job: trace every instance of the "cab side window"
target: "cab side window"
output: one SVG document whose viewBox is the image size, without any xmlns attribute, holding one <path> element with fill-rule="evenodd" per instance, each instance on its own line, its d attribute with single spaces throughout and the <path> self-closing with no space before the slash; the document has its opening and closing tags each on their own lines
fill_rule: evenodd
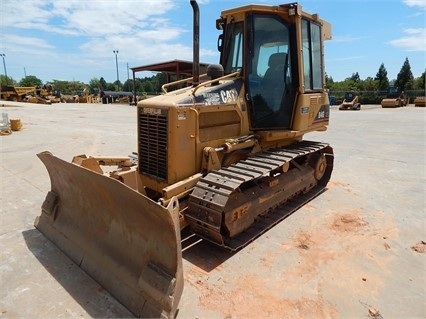
<svg viewBox="0 0 426 319">
<path fill-rule="evenodd" d="M 321 36 L 321 30 L 319 25 L 311 21 L 306 20 L 302 20 L 302 41 L 304 76 L 304 86 L 306 91 L 315 90 L 321 90 L 323 86 L 323 78 L 322 76 L 323 72 L 322 59 Z"/>
</svg>

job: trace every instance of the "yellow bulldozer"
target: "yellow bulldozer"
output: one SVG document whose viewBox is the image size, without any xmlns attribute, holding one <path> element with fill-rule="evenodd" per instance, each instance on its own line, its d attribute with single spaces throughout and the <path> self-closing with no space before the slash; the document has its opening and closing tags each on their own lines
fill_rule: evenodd
<svg viewBox="0 0 426 319">
<path fill-rule="evenodd" d="M 164 94 L 140 101 L 137 105 L 137 125 L 138 147 L 136 155 L 119 157 L 76 156 L 71 163 L 58 158 L 48 151 L 37 154 L 47 169 L 52 183 L 43 205 L 34 225 L 83 269 L 137 316 L 172 318 L 176 316 L 183 289 L 181 230 L 187 226 L 192 232 L 215 245 L 234 251 L 246 245 L 324 190 L 331 176 L 334 156 L 332 147 L 322 142 L 303 140 L 305 133 L 326 130 L 329 123 L 330 104 L 325 87 L 323 42 L 331 38 L 331 26 L 317 15 L 304 12 L 301 5 L 294 3 L 274 6 L 248 5 L 223 11 L 215 26 L 222 31 L 217 40 L 221 63 L 209 65 L 206 75 L 199 72 L 199 8 L 196 0 L 190 0 L 194 15 L 193 55 L 193 71 L 189 86 L 172 90 L 176 83 L 163 85 Z"/>
</svg>

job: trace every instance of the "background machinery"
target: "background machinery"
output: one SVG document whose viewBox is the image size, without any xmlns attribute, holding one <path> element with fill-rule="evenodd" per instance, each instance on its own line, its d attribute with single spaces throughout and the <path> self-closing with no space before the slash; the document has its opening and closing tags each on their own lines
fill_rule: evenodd
<svg viewBox="0 0 426 319">
<path fill-rule="evenodd" d="M 333 149 L 326 143 L 303 140 L 304 133 L 327 130 L 330 106 L 325 86 L 323 41 L 331 38 L 331 27 L 316 14 L 306 14 L 298 3 L 275 6 L 249 5 L 223 11 L 215 26 L 222 31 L 219 37 L 220 64 L 212 64 L 206 69 L 209 80 L 202 82 L 199 72 L 199 8 L 195 0 L 190 0 L 194 15 L 194 49 L 193 74 L 190 86 L 168 92 L 169 88 L 178 86 L 175 82 L 163 86 L 164 94 L 140 101 L 137 106 L 137 124 L 138 148 L 136 156 L 106 157 L 75 156 L 71 164 L 47 152 L 37 154 L 48 170 L 52 185 L 42 206 L 42 212 L 35 222 L 35 226 L 137 316 L 174 318 L 183 289 L 181 229 L 188 226 L 197 235 L 219 246 L 232 250 L 241 248 L 324 190 L 333 169 Z"/>
<path fill-rule="evenodd" d="M 407 100 L 403 91 L 401 91 L 398 87 L 392 86 L 390 86 L 387 91 L 387 93 L 386 98 L 382 99 L 381 104 L 382 108 L 393 108 L 406 106 L 408 101 Z"/>
<path fill-rule="evenodd" d="M 345 97 L 342 103 L 339 107 L 339 110 L 359 110 L 361 109 L 361 105 L 358 101 L 359 97 L 352 92 L 346 92 L 345 95 Z"/>
<path fill-rule="evenodd" d="M 44 104 L 48 104 L 57 103 L 61 102 L 60 93 L 53 90 L 52 85 L 48 84 L 49 85 L 27 87 L 9 86 L 1 86 L 0 91 L 0 99 L 3 100 L 9 101 L 24 102 Z"/>
<path fill-rule="evenodd" d="M 0 91 L 0 98 L 1 100 L 10 101 L 14 101 L 19 102 L 26 101 L 27 97 L 31 95 L 36 93 L 36 88 L 35 86 L 31 87 L 27 87 L 7 86 L 1 86 Z"/>
<path fill-rule="evenodd" d="M 426 96 L 418 96 L 414 99 L 414 103 L 413 101 L 415 107 L 425 107 L 426 105 Z"/>
</svg>

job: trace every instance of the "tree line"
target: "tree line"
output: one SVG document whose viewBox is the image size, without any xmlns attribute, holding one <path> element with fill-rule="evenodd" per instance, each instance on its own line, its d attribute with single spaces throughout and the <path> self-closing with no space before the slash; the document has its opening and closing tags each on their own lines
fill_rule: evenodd
<svg viewBox="0 0 426 319">
<path fill-rule="evenodd" d="M 133 80 L 129 79 L 122 83 L 118 81 L 110 83 L 105 81 L 104 77 L 98 78 L 92 78 L 87 84 L 80 81 L 74 81 L 54 80 L 44 83 L 40 79 L 33 75 L 28 75 L 19 81 L 16 81 L 8 75 L 7 80 L 4 75 L 0 75 L 0 83 L 2 86 L 37 87 L 41 87 L 44 85 L 52 85 L 54 91 L 59 92 L 64 95 L 75 95 L 81 93 L 86 89 L 92 94 L 98 94 L 102 91 L 118 91 L 133 92 Z M 167 83 L 167 76 L 162 73 L 158 73 L 150 77 L 140 78 L 135 78 L 135 88 L 138 95 L 155 94 L 159 93 L 163 84 Z"/>
<path fill-rule="evenodd" d="M 415 98 L 415 96 L 425 96 L 425 87 L 426 69 L 419 78 L 414 78 L 408 58 L 406 58 L 395 80 L 389 80 L 386 68 L 383 62 L 377 72 L 375 77 L 368 77 L 364 80 L 361 80 L 358 72 L 354 73 L 349 77 L 342 81 L 336 82 L 330 76 L 326 75 L 326 85 L 331 95 L 335 97 L 337 103 L 341 103 L 344 97 L 345 92 L 354 92 L 360 96 L 360 103 L 367 104 L 376 104 L 380 103 L 381 99 L 386 96 L 387 91 L 390 86 L 398 87 L 400 91 L 405 93 L 408 98 Z"/>
</svg>

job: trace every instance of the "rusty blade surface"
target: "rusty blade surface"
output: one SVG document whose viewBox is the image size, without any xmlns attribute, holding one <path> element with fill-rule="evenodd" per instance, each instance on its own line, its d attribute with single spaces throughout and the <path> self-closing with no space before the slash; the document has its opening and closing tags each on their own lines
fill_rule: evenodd
<svg viewBox="0 0 426 319">
<path fill-rule="evenodd" d="M 42 206 L 42 214 L 36 218 L 35 225 L 41 232 L 93 278 L 108 290 L 112 295 L 138 317 L 173 318 L 177 312 L 177 308 L 183 289 L 183 277 L 179 220 L 178 216 L 179 206 L 177 199 L 172 199 L 167 208 L 160 205 L 116 180 L 60 159 L 47 152 L 36 154 L 47 168 L 51 182 L 51 187 Z"/>
</svg>

